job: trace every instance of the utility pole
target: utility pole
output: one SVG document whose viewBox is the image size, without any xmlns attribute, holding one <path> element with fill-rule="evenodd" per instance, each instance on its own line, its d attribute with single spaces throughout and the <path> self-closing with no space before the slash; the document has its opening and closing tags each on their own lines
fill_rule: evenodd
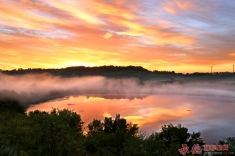
<svg viewBox="0 0 235 156">
<path fill-rule="evenodd" d="M 211 66 L 211 74 L 212 72 L 213 66 Z"/>
</svg>

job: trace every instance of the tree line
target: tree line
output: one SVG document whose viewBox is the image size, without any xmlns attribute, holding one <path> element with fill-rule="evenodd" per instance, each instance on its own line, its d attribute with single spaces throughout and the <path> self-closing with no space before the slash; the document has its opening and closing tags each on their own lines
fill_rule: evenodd
<svg viewBox="0 0 235 156">
<path fill-rule="evenodd" d="M 204 145 L 205 141 L 201 137 L 201 133 L 197 132 L 189 133 L 187 128 L 179 124 L 175 126 L 171 124 L 163 125 L 161 131 L 153 133 L 150 136 L 140 132 L 137 124 L 127 123 L 127 121 L 118 114 L 113 118 L 109 117 L 105 117 L 103 121 L 95 119 L 86 126 L 85 127 L 80 115 L 73 111 L 66 109 L 61 110 L 53 109 L 49 112 L 36 110 L 26 114 L 24 109 L 17 101 L 11 100 L 0 100 L 0 155 L 3 156 L 80 156 L 179 156 L 179 150 L 185 143 L 190 149 L 195 144 Z M 235 137 L 231 137 L 224 141 L 219 141 L 219 144 L 228 144 L 230 150 L 235 151 Z"/>
<path fill-rule="evenodd" d="M 50 69 L 34 68 L 22 69 L 22 68 L 10 70 L 3 70 L 2 73 L 10 75 L 34 74 L 37 74 L 48 73 L 55 76 L 67 77 L 71 77 L 78 76 L 76 77 L 89 76 L 102 76 L 110 78 L 136 78 L 140 80 L 140 81 L 157 80 L 162 82 L 171 83 L 176 81 L 179 82 L 191 81 L 200 80 L 209 81 L 223 79 L 230 78 L 235 76 L 235 73 L 224 72 L 216 73 L 209 73 L 211 72 L 203 73 L 195 72 L 190 74 L 188 73 L 185 74 L 181 73 L 176 73 L 173 71 L 161 71 L 157 70 L 151 71 L 144 68 L 140 66 L 101 66 L 93 67 L 77 66 L 73 66 L 71 67 L 56 69 Z"/>
</svg>

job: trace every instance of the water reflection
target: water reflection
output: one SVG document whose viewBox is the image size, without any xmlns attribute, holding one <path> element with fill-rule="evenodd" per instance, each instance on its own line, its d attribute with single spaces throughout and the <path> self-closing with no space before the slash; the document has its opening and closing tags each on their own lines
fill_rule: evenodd
<svg viewBox="0 0 235 156">
<path fill-rule="evenodd" d="M 103 120 L 104 116 L 115 116 L 117 113 L 131 122 L 136 123 L 141 127 L 141 132 L 151 133 L 157 131 L 159 131 L 162 125 L 171 123 L 176 124 L 180 123 L 184 126 L 188 127 L 190 132 L 195 131 L 201 131 L 203 137 L 208 143 L 215 142 L 230 136 L 235 136 L 235 120 L 234 122 L 235 114 L 234 112 L 235 108 L 235 98 L 233 97 L 200 96 L 176 95 L 166 95 L 162 94 L 152 95 L 124 95 L 106 94 L 104 95 L 91 95 L 74 97 L 72 96 L 54 100 L 29 107 L 27 112 L 38 109 L 45 111 L 49 111 L 53 108 L 63 109 L 64 108 L 70 109 L 75 111 L 81 115 L 84 122 L 88 123 L 95 118 Z"/>
</svg>

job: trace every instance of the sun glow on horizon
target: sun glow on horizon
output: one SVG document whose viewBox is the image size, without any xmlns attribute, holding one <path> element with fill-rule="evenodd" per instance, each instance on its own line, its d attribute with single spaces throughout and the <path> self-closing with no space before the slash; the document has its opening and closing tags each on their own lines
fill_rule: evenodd
<svg viewBox="0 0 235 156">
<path fill-rule="evenodd" d="M 64 66 L 68 67 L 79 66 L 91 67 L 98 66 L 96 64 L 81 62 L 77 62 L 70 61 L 66 62 Z"/>
</svg>

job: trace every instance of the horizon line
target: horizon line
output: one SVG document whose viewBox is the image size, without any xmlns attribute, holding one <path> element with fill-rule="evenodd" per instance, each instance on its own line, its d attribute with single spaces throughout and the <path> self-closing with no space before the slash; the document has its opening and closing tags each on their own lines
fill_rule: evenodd
<svg viewBox="0 0 235 156">
<path fill-rule="evenodd" d="M 125 66 L 113 65 L 109 65 L 93 66 L 80 65 L 78 66 L 72 66 L 53 68 L 43 68 L 39 67 L 29 68 L 31 67 L 25 68 L 18 68 L 8 69 L 4 69 L 0 68 L 0 71 L 12 71 L 29 70 L 34 70 L 38 69 L 43 70 L 48 70 L 52 69 L 57 70 L 61 69 L 74 68 L 84 67 L 87 68 L 108 67 L 140 67 L 150 72 L 171 72 L 177 74 L 187 74 L 202 73 L 206 74 L 221 73 L 235 73 L 232 71 L 233 72 L 226 71 L 220 72 L 222 71 L 218 72 L 213 72 L 207 71 L 209 72 L 200 72 L 196 71 L 192 72 L 176 72 L 173 70 L 160 70 L 154 69 L 156 70 L 151 70 L 147 69 L 142 66 L 132 65 Z"/>
</svg>

